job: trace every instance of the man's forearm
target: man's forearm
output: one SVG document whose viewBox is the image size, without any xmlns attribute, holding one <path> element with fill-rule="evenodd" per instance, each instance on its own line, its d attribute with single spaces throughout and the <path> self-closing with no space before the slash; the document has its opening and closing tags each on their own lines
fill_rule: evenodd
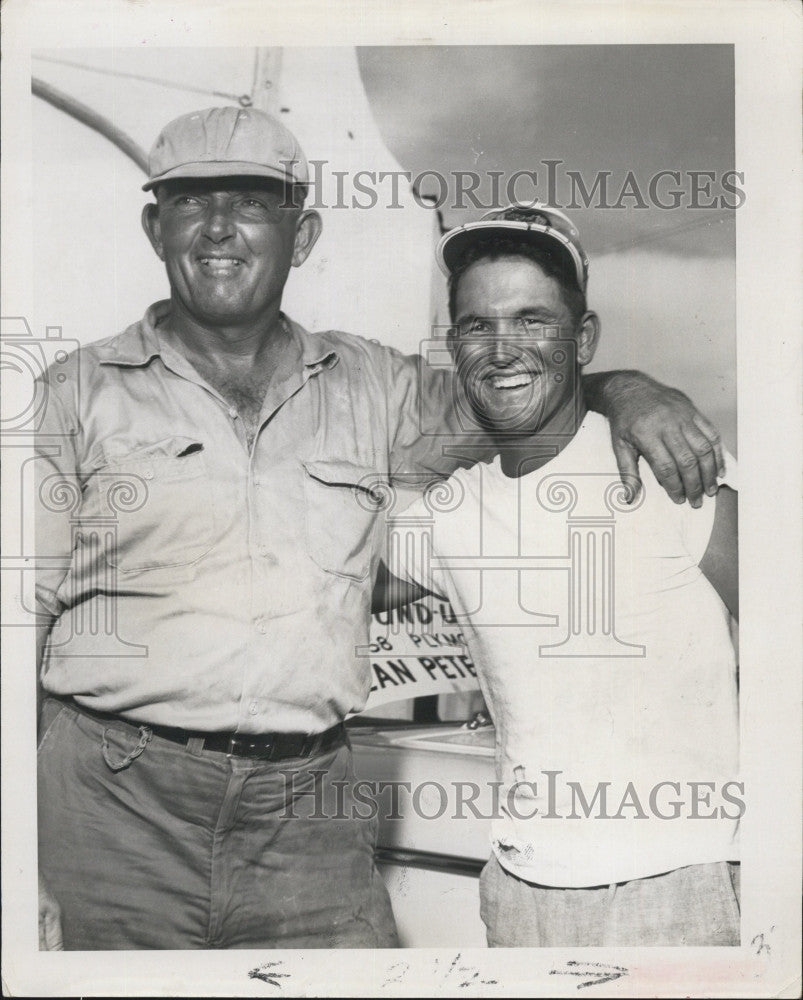
<svg viewBox="0 0 803 1000">
<path fill-rule="evenodd" d="M 703 493 L 713 495 L 717 488 L 717 475 L 725 468 L 719 432 L 697 409 L 683 392 L 658 382 L 638 370 L 621 370 L 583 375 L 583 390 L 587 407 L 604 415 L 610 423 L 612 444 L 621 476 L 634 499 L 640 486 L 638 459 L 641 454 L 649 464 L 656 478 L 674 501 L 682 502 L 686 497 L 694 507 L 700 506 Z"/>
<path fill-rule="evenodd" d="M 613 370 L 582 375 L 582 385 L 587 408 L 606 416 L 610 416 L 610 402 L 607 392 L 608 388 L 614 383 L 618 383 L 622 388 L 626 388 L 628 381 L 649 378 L 642 373 L 634 370 Z"/>
</svg>

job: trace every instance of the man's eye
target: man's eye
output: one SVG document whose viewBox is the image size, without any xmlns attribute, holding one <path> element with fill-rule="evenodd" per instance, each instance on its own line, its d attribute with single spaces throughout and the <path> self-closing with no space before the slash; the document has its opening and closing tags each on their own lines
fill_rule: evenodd
<svg viewBox="0 0 803 1000">
<path fill-rule="evenodd" d="M 542 318 L 538 318 L 534 316 L 526 316 L 519 319 L 520 330 L 530 336 L 542 340 L 560 338 L 560 326 L 546 321 Z"/>
<path fill-rule="evenodd" d="M 240 208 L 252 213 L 256 212 L 273 217 L 277 216 L 279 209 L 279 205 L 277 201 L 256 197 L 249 197 L 241 199 L 239 203 Z"/>
<path fill-rule="evenodd" d="M 181 208 L 192 208 L 198 206 L 200 203 L 198 199 L 192 196 L 185 195 L 183 196 L 177 196 L 173 202 L 174 206 Z"/>
<path fill-rule="evenodd" d="M 467 336 L 478 335 L 482 335 L 488 333 L 490 329 L 489 323 L 479 318 L 475 318 L 464 325 L 462 329 L 462 333 Z"/>
<path fill-rule="evenodd" d="M 519 323 L 522 329 L 530 333 L 541 330 L 548 331 L 549 329 L 548 325 L 543 320 L 533 316 L 524 316 L 519 319 Z"/>
</svg>

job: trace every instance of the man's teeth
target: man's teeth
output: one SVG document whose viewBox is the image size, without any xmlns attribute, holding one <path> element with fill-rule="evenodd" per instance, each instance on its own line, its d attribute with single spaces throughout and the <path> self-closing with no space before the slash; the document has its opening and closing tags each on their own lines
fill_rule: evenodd
<svg viewBox="0 0 803 1000">
<path fill-rule="evenodd" d="M 491 382 L 494 389 L 512 389 L 519 388 L 531 385 L 535 377 L 534 373 L 528 372 L 505 376 L 497 375 L 491 377 Z"/>
<path fill-rule="evenodd" d="M 242 262 L 238 259 L 234 258 L 201 258 L 201 263 L 206 266 L 214 268 L 235 267 L 239 266 Z"/>
</svg>

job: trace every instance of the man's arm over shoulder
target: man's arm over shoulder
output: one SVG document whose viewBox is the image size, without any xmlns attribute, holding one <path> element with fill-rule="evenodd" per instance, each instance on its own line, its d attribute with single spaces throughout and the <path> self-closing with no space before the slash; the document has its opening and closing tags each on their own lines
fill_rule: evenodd
<svg viewBox="0 0 803 1000">
<path fill-rule="evenodd" d="M 698 508 L 705 494 L 715 494 L 718 474 L 723 471 L 723 452 L 719 433 L 684 393 L 658 382 L 639 371 L 610 371 L 583 375 L 583 387 L 588 408 L 604 414 L 610 421 L 612 441 L 621 477 L 627 486 L 639 488 L 638 457 L 643 455 L 661 485 L 677 504 L 686 500 Z M 474 420 L 448 362 L 445 342 L 442 350 L 430 350 L 431 357 L 407 356 L 388 348 L 388 401 L 399 421 L 392 445 L 393 473 L 422 471 L 448 476 L 456 469 L 487 459 L 496 451 L 491 440 Z"/>
<path fill-rule="evenodd" d="M 588 408 L 603 413 L 610 421 L 612 443 L 622 480 L 627 486 L 641 488 L 637 457 L 642 454 L 656 478 L 676 504 L 688 499 L 693 507 L 700 507 L 704 493 L 710 496 L 716 492 L 717 478 L 724 470 L 724 455 L 718 431 L 699 411 L 684 393 L 660 383 L 638 371 L 611 371 L 583 375 L 584 395 Z"/>
<path fill-rule="evenodd" d="M 642 454 L 660 484 L 677 504 L 688 499 L 692 506 L 699 507 L 705 494 L 713 495 L 724 462 L 720 434 L 684 393 L 662 384 L 638 371 L 610 371 L 582 375 L 586 405 L 610 419 L 612 442 L 622 480 L 629 487 L 635 487 L 634 498 L 641 485 L 637 460 Z M 392 474 L 427 472 L 442 476 L 490 457 L 496 451 L 490 438 L 477 426 L 459 390 L 444 343 L 442 349 L 430 348 L 430 356 L 404 355 L 389 347 L 384 348 L 387 368 L 386 380 L 388 407 L 396 429 L 391 442 Z"/>
</svg>

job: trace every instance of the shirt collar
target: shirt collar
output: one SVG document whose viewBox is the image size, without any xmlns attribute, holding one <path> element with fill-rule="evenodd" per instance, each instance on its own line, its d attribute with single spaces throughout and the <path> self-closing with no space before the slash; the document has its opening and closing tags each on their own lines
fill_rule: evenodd
<svg viewBox="0 0 803 1000">
<path fill-rule="evenodd" d="M 168 300 L 162 300 L 149 307 L 142 320 L 129 326 L 125 331 L 98 347 L 100 354 L 99 363 L 117 365 L 128 367 L 145 366 L 155 357 L 161 355 L 161 347 L 156 330 L 156 325 L 161 317 L 165 316 L 170 304 Z"/>
<path fill-rule="evenodd" d="M 99 363 L 131 367 L 145 367 L 154 357 L 161 356 L 162 346 L 157 329 L 158 322 L 169 312 L 170 300 L 162 300 L 150 306 L 141 321 L 131 325 L 122 333 L 99 348 L 100 354 Z M 333 368 L 339 361 L 336 346 L 326 334 L 311 334 L 299 324 L 282 314 L 290 333 L 299 348 L 301 363 L 314 374 L 319 371 Z"/>
<path fill-rule="evenodd" d="M 306 368 L 313 369 L 313 374 L 321 370 L 328 370 L 334 367 L 339 361 L 339 356 L 335 344 L 326 333 L 311 334 L 297 322 L 282 314 L 288 329 L 300 349 L 302 363 Z"/>
</svg>

